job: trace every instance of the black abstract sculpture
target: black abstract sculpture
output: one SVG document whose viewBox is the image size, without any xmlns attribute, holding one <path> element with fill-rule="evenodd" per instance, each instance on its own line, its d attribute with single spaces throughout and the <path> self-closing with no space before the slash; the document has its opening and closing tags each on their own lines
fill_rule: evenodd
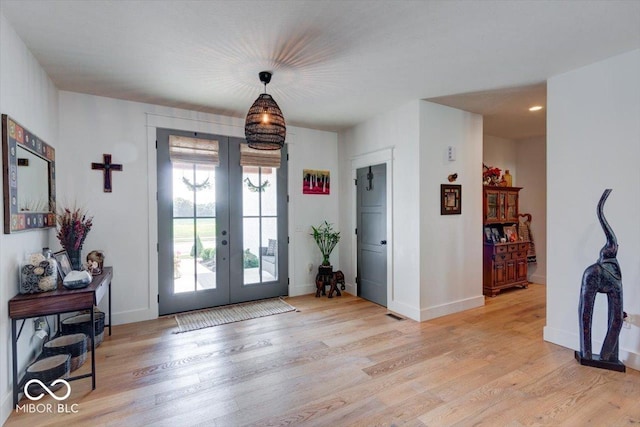
<svg viewBox="0 0 640 427">
<path fill-rule="evenodd" d="M 604 204 L 612 190 L 607 188 L 603 193 L 597 207 L 597 215 L 606 238 L 606 243 L 600 251 L 599 260 L 585 269 L 582 279 L 579 309 L 580 341 L 581 352 L 575 351 L 575 358 L 583 365 L 618 371 L 625 372 L 625 367 L 618 358 L 619 348 L 619 336 L 623 323 L 624 314 L 623 309 L 623 299 L 621 275 L 621 270 L 616 257 L 618 249 L 617 239 L 614 233 L 603 214 Z M 608 330 L 600 354 L 592 354 L 592 336 L 591 329 L 595 298 L 597 293 L 606 293 L 608 300 Z"/>
</svg>

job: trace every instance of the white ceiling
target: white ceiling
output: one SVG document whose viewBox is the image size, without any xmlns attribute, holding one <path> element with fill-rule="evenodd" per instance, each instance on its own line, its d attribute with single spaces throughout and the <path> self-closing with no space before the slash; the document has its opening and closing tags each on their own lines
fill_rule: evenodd
<svg viewBox="0 0 640 427">
<path fill-rule="evenodd" d="M 532 124 L 525 111 L 531 102 L 546 102 L 546 78 L 640 47 L 640 1 L 456 1 L 302 1 L 140 1 L 0 0 L 2 12 L 59 89 L 241 117 L 263 89 L 257 77 L 261 69 L 275 72 L 268 90 L 280 105 L 288 124 L 337 131 L 415 99 L 427 99 L 486 115 L 485 132 L 498 136 L 516 138 L 544 134 L 544 110 Z"/>
</svg>

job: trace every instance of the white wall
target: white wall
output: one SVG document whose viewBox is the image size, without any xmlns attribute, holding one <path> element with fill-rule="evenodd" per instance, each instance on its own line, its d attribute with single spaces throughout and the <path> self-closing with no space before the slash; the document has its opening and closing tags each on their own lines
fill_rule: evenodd
<svg viewBox="0 0 640 427">
<path fill-rule="evenodd" d="M 528 213 L 532 214 L 531 230 L 536 252 L 537 262 L 528 264 L 528 280 L 533 283 L 546 284 L 546 263 L 547 225 L 547 207 L 546 152 L 546 137 L 537 137 L 523 140 L 519 140 L 515 142 L 517 165 L 515 172 L 518 176 L 517 186 L 522 187 L 519 199 L 519 209 L 521 213 Z"/>
<path fill-rule="evenodd" d="M 623 328 L 620 335 L 620 359 L 629 367 L 640 370 L 640 228 L 638 224 L 640 212 L 640 80 L 640 49 L 551 78 L 548 82 L 548 143 L 547 150 L 548 184 L 547 204 L 548 208 L 547 317 L 544 338 L 548 341 L 579 350 L 578 307 L 582 272 L 597 260 L 605 238 L 596 217 L 596 206 L 605 187 L 613 189 L 604 209 L 607 218 L 617 236 L 619 245 L 618 259 L 622 272 L 625 311 L 631 315 L 634 323 L 629 329 Z M 606 298 L 602 294 L 597 297 L 593 327 L 594 351 L 599 352 L 606 329 Z"/>
<path fill-rule="evenodd" d="M 387 235 L 390 258 L 393 266 L 387 304 L 389 309 L 416 320 L 423 320 L 483 304 L 482 289 L 482 241 L 478 240 L 481 233 L 481 196 L 482 117 L 476 115 L 422 101 L 414 101 L 340 133 L 339 147 L 341 176 L 351 176 L 354 164 L 364 158 L 375 158 L 377 153 L 388 151 L 392 153 L 391 181 L 392 195 L 387 202 L 392 218 L 392 226 Z M 447 183 L 447 175 L 457 171 L 463 186 L 463 216 L 440 217 L 440 183 Z M 349 224 L 352 231 L 355 227 L 355 201 L 352 182 L 348 182 L 340 191 L 341 224 Z M 348 281 L 352 282 L 356 272 L 355 237 L 351 231 L 352 238 L 341 241 L 341 265 Z M 446 160 L 446 148 L 450 145 L 456 147 L 458 161 L 450 163 Z"/>
<path fill-rule="evenodd" d="M 85 243 L 83 254 L 93 249 L 103 249 L 106 254 L 106 264 L 114 266 L 113 295 L 114 324 L 150 319 L 157 317 L 157 255 L 155 249 L 157 240 L 156 191 L 156 155 L 155 150 L 156 128 L 162 127 L 243 137 L 245 120 L 62 91 L 60 95 L 60 148 L 58 152 L 58 198 L 83 205 L 94 215 L 94 225 Z M 337 137 L 335 133 L 288 127 L 289 166 L 290 277 L 290 296 L 314 291 L 313 276 L 306 270 L 309 263 L 316 265 L 322 260 L 319 251 L 308 234 L 310 225 L 319 223 L 325 219 L 337 223 L 337 191 L 340 181 L 337 169 L 331 165 L 337 165 Z M 302 196 L 302 172 L 303 168 L 327 169 L 331 171 L 334 188 L 329 196 Z M 113 154 L 113 163 L 123 163 L 123 172 L 112 172 L 113 193 L 103 193 L 103 173 L 89 169 L 90 162 L 101 162 L 103 153 Z M 338 260 L 339 250 L 334 255 Z"/>
<path fill-rule="evenodd" d="M 342 268 L 340 255 L 343 250 L 342 242 L 348 239 L 348 229 L 341 224 L 338 210 L 340 189 L 350 184 L 348 178 L 343 178 L 338 167 L 338 153 L 337 134 L 300 128 L 288 128 L 288 133 L 294 133 L 288 138 L 289 162 L 289 193 L 290 197 L 289 228 L 291 243 L 289 254 L 289 265 L 291 276 L 291 284 L 289 290 L 291 296 L 307 294 L 315 291 L 314 280 L 323 257 L 311 235 L 311 226 L 317 226 L 326 221 L 333 224 L 334 228 L 341 232 L 341 240 L 332 253 L 330 259 L 335 271 Z M 331 186 L 329 195 L 302 195 L 302 185 L 303 169 L 330 170 Z"/>
<path fill-rule="evenodd" d="M 482 159 L 483 163 L 490 167 L 497 167 L 501 169 L 503 175 L 507 169 L 512 176 L 513 186 L 521 186 L 517 179 L 517 144 L 514 140 L 488 135 L 483 135 L 483 154 Z"/>
<path fill-rule="evenodd" d="M 0 112 L 10 116 L 55 148 L 58 148 L 58 92 L 54 85 L 18 36 L 2 12 L 0 2 Z M 0 424 L 10 415 L 12 402 L 12 387 L 11 324 L 8 317 L 8 300 L 18 293 L 18 273 L 19 265 L 26 253 L 40 252 L 42 248 L 49 245 L 50 231 L 31 231 L 9 235 L 0 234 L 0 340 L 3 344 L 0 351 Z M 33 330 L 32 322 L 27 322 L 21 336 L 18 349 L 20 360 L 18 366 L 22 369 L 33 355 L 31 349 L 35 345 L 30 342 Z"/>
<path fill-rule="evenodd" d="M 419 195 L 420 211 L 420 297 L 421 312 L 420 321 L 484 305 L 484 298 L 482 292 L 482 156 L 483 152 L 482 129 L 482 116 L 449 107 L 422 101 L 420 105 L 420 145 L 419 149 L 420 169 L 418 174 L 420 185 Z M 453 173 L 459 174 L 456 183 L 462 185 L 462 215 L 440 215 L 441 184 L 448 184 L 447 176 Z M 451 145 L 456 153 L 455 161 L 447 160 L 447 149 Z"/>
<path fill-rule="evenodd" d="M 388 257 L 393 263 L 391 291 L 388 295 L 387 304 L 388 308 L 416 320 L 420 318 L 420 277 L 419 273 L 420 257 L 420 245 L 419 234 L 420 226 L 419 201 L 420 181 L 415 178 L 419 176 L 419 139 L 420 101 L 415 101 L 404 105 L 340 133 L 338 146 L 340 174 L 344 177 L 351 177 L 354 162 L 363 157 L 375 157 L 375 153 L 390 150 L 393 154 L 391 173 L 387 172 L 387 179 L 392 181 L 392 196 L 387 195 L 388 216 L 392 218 L 392 230 L 387 229 Z M 345 275 L 349 291 L 355 294 L 354 280 L 356 273 L 355 254 L 356 243 L 355 236 L 355 199 L 353 191 L 354 181 L 344 179 L 340 189 L 340 227 L 348 231 L 340 243 L 340 264 Z"/>
</svg>

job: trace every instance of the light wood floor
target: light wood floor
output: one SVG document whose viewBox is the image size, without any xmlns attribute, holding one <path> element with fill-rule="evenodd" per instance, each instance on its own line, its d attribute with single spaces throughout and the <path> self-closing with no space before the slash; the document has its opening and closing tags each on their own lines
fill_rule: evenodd
<svg viewBox="0 0 640 427">
<path fill-rule="evenodd" d="M 54 426 L 97 425 L 128 426 L 188 426 L 192 425 L 241 426 L 309 425 L 313 426 L 382 425 L 442 426 L 459 425 L 515 426 L 526 425 L 611 426 L 640 424 L 640 372 L 628 368 L 626 374 L 579 366 L 571 350 L 542 341 L 542 329 L 545 323 L 545 288 L 535 284 L 526 289 L 516 289 L 487 300 L 487 306 L 423 323 L 391 318 L 384 308 L 349 295 L 332 299 L 305 296 L 287 299 L 298 311 L 175 335 L 176 323 L 171 317 L 117 327 L 97 350 L 97 390 L 90 391 L 90 379 L 72 382 L 72 393 L 65 404 L 77 403 L 76 414 L 12 414 L 6 426 Z M 57 404 L 48 396 L 39 402 Z"/>
</svg>

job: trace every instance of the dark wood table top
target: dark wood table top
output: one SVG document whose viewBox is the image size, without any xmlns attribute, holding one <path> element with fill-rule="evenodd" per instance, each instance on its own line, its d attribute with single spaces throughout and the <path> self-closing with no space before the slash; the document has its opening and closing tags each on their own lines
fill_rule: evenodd
<svg viewBox="0 0 640 427">
<path fill-rule="evenodd" d="M 9 306 L 9 317 L 13 319 L 20 319 L 43 316 L 92 308 L 95 304 L 99 303 L 102 298 L 106 293 L 113 275 L 113 267 L 104 267 L 102 273 L 93 277 L 91 282 L 86 288 L 78 289 L 66 289 L 60 281 L 57 289 L 53 291 L 30 294 L 19 294 L 15 296 L 8 302 Z"/>
</svg>

